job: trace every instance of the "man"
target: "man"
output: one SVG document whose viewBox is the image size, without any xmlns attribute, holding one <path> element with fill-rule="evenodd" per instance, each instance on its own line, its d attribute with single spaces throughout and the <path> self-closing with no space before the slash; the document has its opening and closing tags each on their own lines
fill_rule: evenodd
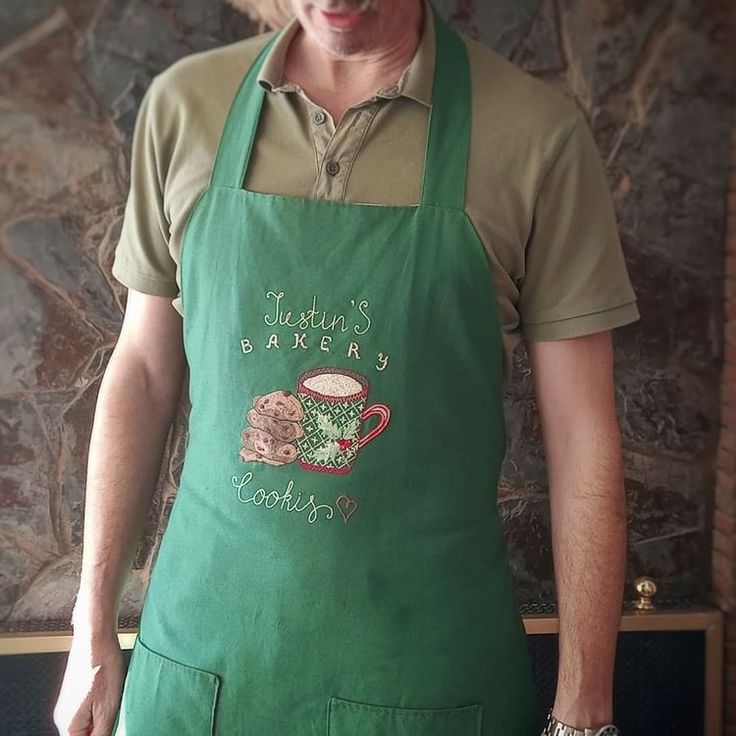
<svg viewBox="0 0 736 736">
<path fill-rule="evenodd" d="M 549 733 L 612 735 L 612 675 L 624 576 L 626 520 L 619 432 L 614 402 L 611 329 L 640 318 L 618 240 L 604 173 L 590 132 L 575 103 L 444 24 L 427 0 L 293 0 L 294 18 L 282 29 L 184 58 L 154 78 L 141 106 L 134 136 L 131 189 L 113 272 L 130 289 L 122 331 L 101 386 L 91 442 L 82 579 L 74 616 L 74 638 L 55 718 L 61 734 L 216 733 L 221 735 L 438 736 L 540 733 L 542 722 L 494 499 L 506 439 L 501 404 L 515 343 L 527 339 L 548 465 L 560 631 L 559 677 Z M 190 434 L 179 490 L 153 571 L 126 679 L 116 635 L 117 607 L 153 490 L 186 364 L 189 368 Z"/>
</svg>

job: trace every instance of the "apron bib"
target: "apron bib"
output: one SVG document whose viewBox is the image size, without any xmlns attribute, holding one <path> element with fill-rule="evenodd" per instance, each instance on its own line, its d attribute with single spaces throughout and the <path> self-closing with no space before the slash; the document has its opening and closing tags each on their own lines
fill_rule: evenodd
<svg viewBox="0 0 736 736">
<path fill-rule="evenodd" d="M 295 198 L 242 189 L 265 91 L 255 81 L 269 43 L 244 77 L 229 110 L 209 184 L 196 203 L 186 227 L 181 256 L 184 345 L 189 368 L 189 435 L 179 489 L 152 571 L 114 733 L 124 736 L 537 736 L 541 725 L 523 623 L 514 594 L 495 495 L 505 448 L 502 339 L 489 259 L 464 209 L 471 101 L 468 61 L 462 40 L 433 9 L 437 54 L 421 202 L 412 206 L 387 206 Z"/>
</svg>

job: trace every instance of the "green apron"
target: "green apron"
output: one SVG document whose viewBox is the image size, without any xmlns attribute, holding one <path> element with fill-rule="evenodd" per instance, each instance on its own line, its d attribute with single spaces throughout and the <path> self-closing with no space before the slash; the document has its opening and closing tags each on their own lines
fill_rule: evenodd
<svg viewBox="0 0 736 736">
<path fill-rule="evenodd" d="M 256 193 L 242 188 L 264 95 L 255 79 L 269 43 L 246 74 L 229 110 L 209 185 L 197 201 L 186 227 L 181 256 L 184 345 L 190 373 L 189 437 L 178 491 L 152 572 L 114 730 L 117 736 L 536 736 L 542 728 L 523 623 L 514 595 L 495 491 L 505 450 L 502 337 L 488 256 L 464 208 L 471 103 L 469 69 L 464 43 L 433 8 L 437 51 L 421 204 L 383 206 Z"/>
</svg>

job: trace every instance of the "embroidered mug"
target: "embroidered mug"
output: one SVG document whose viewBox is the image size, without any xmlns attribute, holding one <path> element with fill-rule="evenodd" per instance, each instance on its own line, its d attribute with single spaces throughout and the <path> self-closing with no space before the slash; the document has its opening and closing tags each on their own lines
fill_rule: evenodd
<svg viewBox="0 0 736 736">
<path fill-rule="evenodd" d="M 300 423 L 304 433 L 297 442 L 299 465 L 308 470 L 338 474 L 346 474 L 351 471 L 359 450 L 385 430 L 390 420 L 390 408 L 380 403 L 366 406 L 370 386 L 367 378 L 361 374 L 347 369 L 323 366 L 306 371 L 298 377 L 297 394 L 305 414 Z M 371 416 L 378 416 L 378 423 L 364 435 L 360 436 L 363 422 Z"/>
</svg>

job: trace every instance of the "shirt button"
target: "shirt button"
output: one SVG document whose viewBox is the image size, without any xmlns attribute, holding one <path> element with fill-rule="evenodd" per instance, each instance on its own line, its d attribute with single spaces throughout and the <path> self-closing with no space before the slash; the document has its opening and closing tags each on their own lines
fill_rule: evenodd
<svg viewBox="0 0 736 736">
<path fill-rule="evenodd" d="M 313 123 L 320 125 L 324 123 L 326 119 L 326 114 L 322 111 L 316 111 L 313 116 Z"/>
<path fill-rule="evenodd" d="M 340 169 L 339 163 L 335 161 L 329 161 L 326 165 L 326 172 L 332 176 L 336 176 Z"/>
</svg>

